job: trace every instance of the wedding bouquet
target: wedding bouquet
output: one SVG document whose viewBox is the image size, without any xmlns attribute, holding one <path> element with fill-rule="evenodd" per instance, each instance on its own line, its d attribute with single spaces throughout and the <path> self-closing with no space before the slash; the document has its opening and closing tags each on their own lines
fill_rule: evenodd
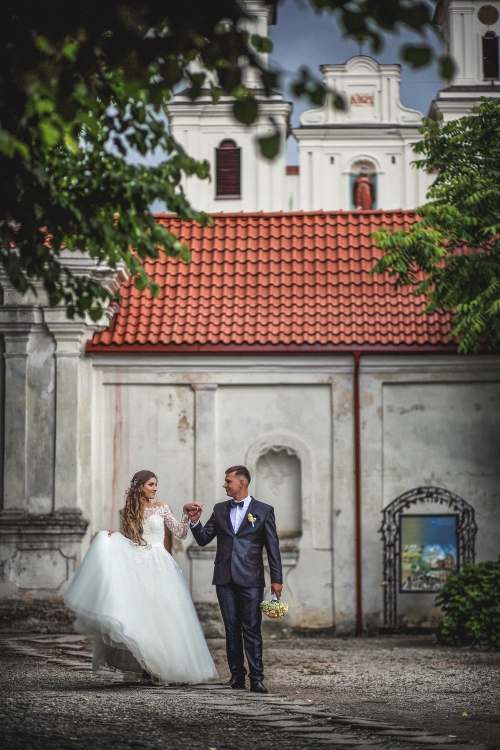
<svg viewBox="0 0 500 750">
<path fill-rule="evenodd" d="M 279 600 L 273 595 L 272 601 L 263 601 L 260 606 L 263 613 L 267 616 L 274 619 L 281 619 L 287 614 L 289 609 L 288 604 L 284 603 Z"/>
</svg>

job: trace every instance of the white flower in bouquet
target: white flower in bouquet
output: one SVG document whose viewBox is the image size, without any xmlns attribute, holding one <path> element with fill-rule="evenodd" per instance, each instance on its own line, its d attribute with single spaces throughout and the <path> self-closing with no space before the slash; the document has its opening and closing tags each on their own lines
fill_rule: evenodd
<svg viewBox="0 0 500 750">
<path fill-rule="evenodd" d="M 263 613 L 267 616 L 274 619 L 281 619 L 288 613 L 289 609 L 288 604 L 287 604 L 276 599 L 269 601 L 263 601 L 260 606 Z"/>
</svg>

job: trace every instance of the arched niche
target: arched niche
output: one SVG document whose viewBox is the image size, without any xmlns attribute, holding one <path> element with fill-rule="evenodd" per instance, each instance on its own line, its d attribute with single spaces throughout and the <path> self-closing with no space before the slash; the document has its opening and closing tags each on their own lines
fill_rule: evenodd
<svg viewBox="0 0 500 750">
<path fill-rule="evenodd" d="M 349 181 L 351 209 L 371 210 L 378 207 L 378 182 L 377 167 L 371 159 L 365 158 L 359 158 L 352 162 L 350 169 L 350 183 Z"/>
<path fill-rule="evenodd" d="M 251 445 L 247 452 L 245 462 L 252 476 L 251 494 L 261 501 L 267 502 L 275 507 L 278 531 L 281 529 L 281 538 L 290 542 L 300 537 L 304 530 L 304 523 L 311 520 L 312 468 L 312 456 L 307 445 L 294 436 L 283 434 L 271 434 L 261 438 Z"/>
<path fill-rule="evenodd" d="M 401 546 L 401 519 L 409 512 L 417 510 L 419 505 L 435 504 L 438 513 L 445 509 L 446 514 L 455 514 L 457 518 L 457 537 L 458 569 L 460 570 L 464 563 L 475 561 L 475 539 L 477 532 L 474 508 L 461 497 L 443 488 L 428 486 L 423 486 L 411 490 L 399 496 L 384 508 L 382 525 L 378 531 L 382 534 L 384 562 L 383 572 L 384 602 L 384 627 L 393 631 L 397 630 L 398 619 L 397 606 L 397 598 L 401 583 L 400 578 Z"/>
<path fill-rule="evenodd" d="M 287 540 L 298 538 L 302 535 L 302 504 L 301 481 L 301 464 L 299 456 L 289 448 L 277 446 L 273 446 L 260 455 L 256 463 L 255 480 L 255 489 L 256 495 L 260 501 L 272 505 L 275 509 L 277 528 L 280 539 Z"/>
</svg>

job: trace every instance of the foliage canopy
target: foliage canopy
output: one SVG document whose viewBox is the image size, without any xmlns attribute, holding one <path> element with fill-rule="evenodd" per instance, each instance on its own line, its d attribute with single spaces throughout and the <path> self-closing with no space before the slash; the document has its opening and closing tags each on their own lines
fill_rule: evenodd
<svg viewBox="0 0 500 750">
<path fill-rule="evenodd" d="M 273 49 L 269 39 L 245 32 L 245 6 L 234 0 L 105 0 L 87 0 L 77 5 L 58 0 L 35 4 L 30 0 L 4 0 L 0 8 L 0 164 L 3 182 L 0 197 L 0 256 L 5 273 L 17 290 L 24 292 L 41 279 L 52 305 L 64 303 L 70 315 L 87 313 L 97 320 L 110 295 L 96 278 L 75 276 L 64 261 L 63 251 L 81 249 L 105 267 L 125 263 L 139 288 L 159 289 L 141 268 L 141 260 L 163 252 L 189 261 L 189 249 L 153 220 L 147 207 L 157 198 L 181 217 L 207 223 L 210 218 L 190 207 L 181 188 L 183 174 L 208 179 L 210 165 L 193 160 L 170 136 L 161 115 L 174 87 L 184 80 L 193 99 L 207 89 L 215 102 L 224 94 L 233 98 L 235 118 L 250 125 L 259 114 L 256 91 L 245 86 L 245 71 L 252 67 L 260 80 L 260 96 L 267 96 L 278 84 L 278 74 L 264 67 L 261 55 Z M 433 25 L 430 6 L 425 0 L 308 0 L 316 11 L 334 13 L 345 32 L 357 40 L 369 40 L 374 50 L 380 49 L 384 33 L 402 26 L 422 34 Z M 321 84 L 303 68 L 290 85 L 295 94 L 318 104 L 326 94 Z M 401 55 L 413 66 L 427 63 L 433 51 L 420 38 L 418 44 L 402 48 Z M 261 140 L 262 153 L 271 159 L 280 145 L 276 133 Z M 166 156 L 160 166 L 148 166 L 146 157 L 161 150 Z M 123 157 L 131 151 L 144 157 L 138 165 Z M 445 75 L 451 75 L 449 59 L 440 60 Z M 268 0 L 268 6 L 276 6 L 279 0 Z"/>
<path fill-rule="evenodd" d="M 472 114 L 444 124 L 427 119 L 422 130 L 424 139 L 414 145 L 414 151 L 424 157 L 416 162 L 417 167 L 438 174 L 428 193 L 430 201 L 416 210 L 420 219 L 407 230 L 381 230 L 374 235 L 378 244 L 386 253 L 374 268 L 376 272 L 387 272 L 396 279 L 396 287 L 413 284 L 416 294 L 426 294 L 429 301 L 425 311 L 431 312 L 437 309 L 453 312 L 453 335 L 459 338 L 458 350 L 463 353 L 474 351 L 483 346 L 493 349 L 500 339 L 500 100 L 483 99 L 481 105 L 472 109 Z"/>
</svg>

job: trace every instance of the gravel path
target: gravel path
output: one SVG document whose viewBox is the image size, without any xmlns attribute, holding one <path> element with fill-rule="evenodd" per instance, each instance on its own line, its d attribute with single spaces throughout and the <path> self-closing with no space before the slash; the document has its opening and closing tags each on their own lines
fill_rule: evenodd
<svg viewBox="0 0 500 750">
<path fill-rule="evenodd" d="M 78 636 L 4 636 L 0 642 L 0 661 L 3 677 L 0 701 L 1 740 L 6 750 L 31 750 L 129 748 L 200 750 L 249 750 L 255 748 L 294 750 L 335 747 L 374 750 L 418 750 L 449 747 L 455 750 L 500 750 L 500 653 L 435 646 L 433 638 L 383 637 L 366 639 L 296 638 L 265 641 L 266 683 L 270 690 L 269 696 L 257 696 L 246 691 L 232 691 L 215 684 L 199 687 L 149 687 L 125 684 L 108 677 L 93 677 L 90 670 L 90 644 Z M 222 680 L 228 677 L 223 640 L 208 640 Z"/>
</svg>

